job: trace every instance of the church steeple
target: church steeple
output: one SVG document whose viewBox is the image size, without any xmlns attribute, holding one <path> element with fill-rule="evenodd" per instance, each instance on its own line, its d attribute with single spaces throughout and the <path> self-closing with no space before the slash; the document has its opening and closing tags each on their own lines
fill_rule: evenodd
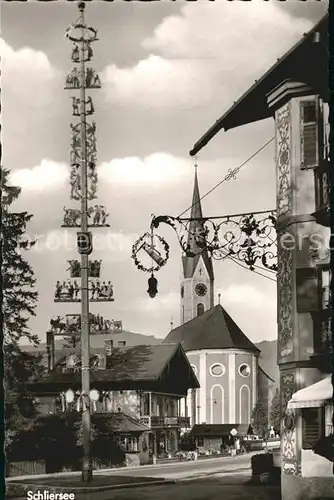
<svg viewBox="0 0 334 500">
<path fill-rule="evenodd" d="M 206 249 L 202 250 L 197 244 L 195 236 L 201 233 L 204 229 L 203 218 L 197 171 L 197 165 L 195 165 L 195 170 L 194 185 L 190 218 L 196 220 L 191 220 L 189 226 L 188 247 L 195 255 L 195 257 L 190 257 L 186 255 L 182 255 L 182 260 L 181 297 L 181 324 L 192 319 L 206 310 L 213 307 L 213 291 L 214 277 L 212 261 Z"/>
<path fill-rule="evenodd" d="M 190 219 L 199 219 L 203 218 L 202 211 L 201 200 L 199 191 L 197 171 L 197 164 L 195 164 L 195 171 L 194 186 L 191 211 Z M 200 221 L 194 220 L 190 222 L 189 230 L 190 230 L 188 237 L 188 244 L 192 251 L 197 254 L 200 250 L 195 241 L 193 234 L 197 234 L 197 232 L 203 229 L 203 223 Z"/>
</svg>

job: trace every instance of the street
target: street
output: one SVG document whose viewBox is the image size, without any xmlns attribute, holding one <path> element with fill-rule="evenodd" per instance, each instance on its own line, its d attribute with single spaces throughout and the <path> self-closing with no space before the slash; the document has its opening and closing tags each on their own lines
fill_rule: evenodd
<svg viewBox="0 0 334 500">
<path fill-rule="evenodd" d="M 255 486 L 246 484 L 251 477 L 250 464 L 251 455 L 243 455 L 239 457 L 216 459 L 212 459 L 153 466 L 147 466 L 136 469 L 110 472 L 109 474 L 143 476 L 178 480 L 176 484 L 171 484 L 143 487 L 129 488 L 86 494 L 76 494 L 76 500 L 132 500 L 169 500 L 173 498 L 180 500 L 185 500 L 191 498 L 191 500 L 248 500 L 252 497 L 256 500 L 277 500 L 281 499 L 279 488 L 261 485 Z"/>
<path fill-rule="evenodd" d="M 208 476 L 214 474 L 224 473 L 224 474 L 242 470 L 246 475 L 250 468 L 251 454 L 246 454 L 235 457 L 230 457 L 206 459 L 194 461 L 183 461 L 175 463 L 165 464 L 158 464 L 154 466 L 130 467 L 108 470 L 108 474 L 115 474 L 118 476 L 145 476 L 169 479 L 180 479 L 197 478 L 201 476 Z M 94 473 L 106 475 L 106 470 L 99 472 Z"/>
</svg>

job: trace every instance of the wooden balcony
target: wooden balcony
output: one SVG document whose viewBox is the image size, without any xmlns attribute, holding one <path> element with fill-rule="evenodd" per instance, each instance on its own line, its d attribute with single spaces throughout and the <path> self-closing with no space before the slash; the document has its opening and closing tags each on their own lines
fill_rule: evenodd
<svg viewBox="0 0 334 500">
<path fill-rule="evenodd" d="M 190 417 L 176 416 L 178 417 L 162 416 L 164 417 L 156 416 L 140 416 L 140 422 L 152 428 L 162 428 L 169 427 L 186 428 L 190 427 Z"/>
</svg>

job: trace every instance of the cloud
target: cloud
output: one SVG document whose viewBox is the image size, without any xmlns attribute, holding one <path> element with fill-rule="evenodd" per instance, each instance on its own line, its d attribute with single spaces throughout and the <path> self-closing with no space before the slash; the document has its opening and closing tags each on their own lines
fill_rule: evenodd
<svg viewBox="0 0 334 500">
<path fill-rule="evenodd" d="M 300 19 L 291 16 L 273 2 L 265 3 L 259 0 L 250 2 L 228 2 L 224 0 L 213 3 L 199 3 L 182 7 L 180 15 L 168 16 L 158 25 L 151 36 L 143 40 L 142 46 L 149 51 L 148 56 L 131 67 L 119 67 L 113 64 L 106 67 L 102 75 L 107 98 L 112 101 L 139 106 L 160 107 L 194 107 L 204 105 L 217 100 L 221 104 L 235 97 L 274 63 L 276 58 L 283 55 L 303 33 L 312 27 L 312 23 L 304 18 Z"/>
<path fill-rule="evenodd" d="M 108 162 L 101 163 L 98 167 L 98 178 L 102 186 L 108 184 L 130 186 L 145 186 L 164 187 L 168 184 L 176 183 L 188 178 L 193 168 L 191 163 L 188 159 L 175 157 L 170 154 L 159 152 L 143 158 L 135 157 L 116 158 Z M 29 168 L 24 168 L 12 172 L 10 177 L 11 183 L 31 191 L 43 191 L 46 189 L 57 189 L 69 181 L 69 165 L 48 159 L 43 159 L 39 165 Z"/>
<path fill-rule="evenodd" d="M 141 186 L 153 185 L 157 187 L 165 186 L 168 183 L 172 183 L 179 182 L 189 174 L 192 168 L 189 160 L 182 158 L 177 158 L 169 154 L 160 152 L 161 153 L 154 153 L 144 158 L 134 157 L 119 158 L 101 164 L 99 168 L 99 176 L 102 181 L 119 184 Z"/>
<path fill-rule="evenodd" d="M 173 292 L 169 292 L 169 293 L 157 295 L 154 300 L 148 299 L 146 295 L 144 298 L 139 298 L 134 300 L 132 305 L 132 309 L 138 311 L 144 312 L 144 311 L 157 316 L 161 315 L 161 310 L 173 312 L 178 311 L 180 302 L 180 298 L 178 293 Z"/>
<path fill-rule="evenodd" d="M 45 53 L 28 47 L 24 47 L 14 50 L 4 39 L 0 39 L 1 64 L 2 68 L 2 109 L 4 126 L 2 132 L 2 136 L 4 147 L 3 163 L 11 169 L 22 168 L 22 164 L 27 157 L 32 164 L 38 164 L 42 158 L 52 157 L 53 153 L 52 149 L 57 150 L 58 156 L 61 149 L 61 136 L 63 132 L 59 123 L 59 116 L 63 108 L 62 101 L 64 101 L 62 76 L 59 70 L 53 66 Z"/>
<path fill-rule="evenodd" d="M 40 164 L 31 168 L 25 168 L 17 170 L 11 173 L 10 178 L 10 182 L 14 185 L 18 186 L 31 191 L 38 191 L 48 189 L 57 189 L 65 184 L 69 177 L 69 173 L 68 166 L 64 163 L 58 163 L 48 159 L 43 159 Z"/>
<path fill-rule="evenodd" d="M 61 73 L 55 68 L 51 64 L 48 58 L 44 52 L 25 47 L 15 50 L 3 39 L 0 39 L 0 46 L 3 74 L 3 97 L 5 101 L 15 96 L 17 106 L 20 101 L 32 108 L 41 106 L 52 102 L 52 88 L 55 84 L 55 79 L 60 77 Z M 7 108 L 5 103 L 4 109 Z"/>
<path fill-rule="evenodd" d="M 272 296 L 268 298 L 268 295 L 264 293 L 259 289 L 249 284 L 240 284 L 236 285 L 231 285 L 225 289 L 220 290 L 222 302 L 229 305 L 246 307 L 248 309 L 261 309 L 265 307 L 268 308 L 276 307 L 276 298 Z"/>
<path fill-rule="evenodd" d="M 229 274 L 229 269 L 225 267 L 225 275 L 220 281 L 220 283 L 228 282 L 233 283 L 218 290 L 221 294 L 221 303 L 248 338 L 254 342 L 258 342 L 264 340 L 272 340 L 277 338 L 277 313 L 276 284 L 256 275 L 248 279 L 248 284 L 245 280 L 245 271 L 235 266 L 233 270 L 233 274 Z M 250 276 L 250 271 L 247 275 Z"/>
</svg>

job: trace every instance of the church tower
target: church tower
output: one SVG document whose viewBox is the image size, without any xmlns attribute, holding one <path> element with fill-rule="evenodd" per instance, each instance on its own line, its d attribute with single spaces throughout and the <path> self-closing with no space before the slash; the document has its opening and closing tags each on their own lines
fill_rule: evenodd
<svg viewBox="0 0 334 500">
<path fill-rule="evenodd" d="M 214 277 L 212 261 L 208 254 L 207 250 L 200 251 L 200 247 L 197 244 L 193 235 L 203 231 L 203 222 L 200 220 L 191 220 L 189 228 L 188 242 L 189 248 L 196 254 L 195 258 L 184 255 L 182 257 L 181 296 L 181 324 L 185 323 L 198 316 L 214 306 Z M 193 198 L 190 219 L 201 219 L 203 218 L 198 184 L 197 167 L 196 165 L 194 184 Z"/>
</svg>

